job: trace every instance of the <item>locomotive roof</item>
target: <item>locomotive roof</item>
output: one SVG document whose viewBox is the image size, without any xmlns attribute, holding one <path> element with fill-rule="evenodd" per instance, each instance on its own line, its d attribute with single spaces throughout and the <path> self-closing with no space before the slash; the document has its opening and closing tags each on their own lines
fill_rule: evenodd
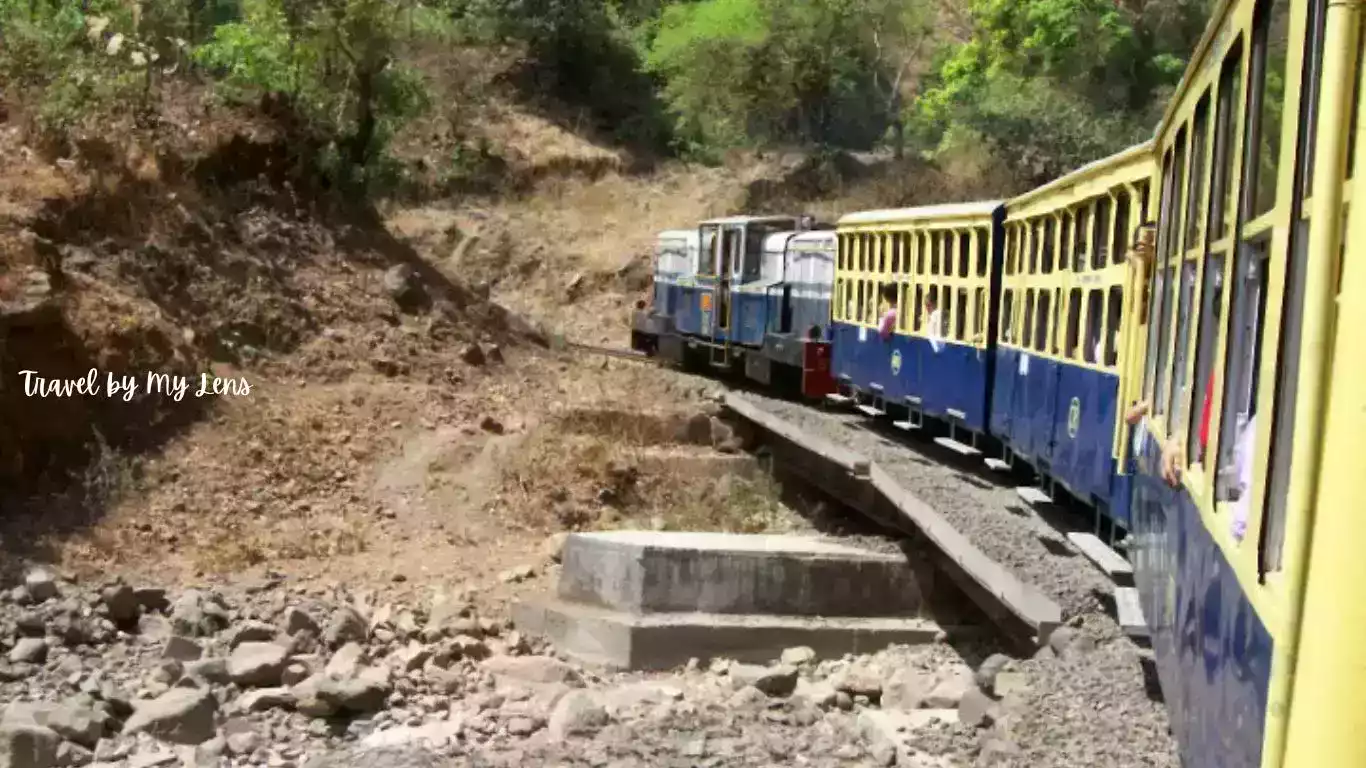
<svg viewBox="0 0 1366 768">
<path fill-rule="evenodd" d="M 990 215 L 1003 204 L 1002 200 L 961 203 L 957 203 L 907 208 L 865 211 L 847 214 L 839 219 L 839 226 L 863 224 L 907 222 L 938 218 L 966 218 Z"/>
<path fill-rule="evenodd" d="M 701 221 L 702 225 L 712 225 L 788 222 L 801 218 L 796 215 L 734 215 L 730 216 Z"/>
</svg>

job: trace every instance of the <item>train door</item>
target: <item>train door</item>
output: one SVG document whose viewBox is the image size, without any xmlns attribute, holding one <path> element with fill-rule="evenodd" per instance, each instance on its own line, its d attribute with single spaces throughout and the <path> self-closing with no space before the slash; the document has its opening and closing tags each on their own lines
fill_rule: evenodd
<svg viewBox="0 0 1366 768">
<path fill-rule="evenodd" d="M 717 311 L 714 315 L 713 336 L 727 333 L 731 329 L 732 297 L 732 283 L 738 259 L 742 259 L 745 230 L 743 225 L 722 225 L 717 240 L 717 277 L 714 290 L 714 301 Z"/>
</svg>

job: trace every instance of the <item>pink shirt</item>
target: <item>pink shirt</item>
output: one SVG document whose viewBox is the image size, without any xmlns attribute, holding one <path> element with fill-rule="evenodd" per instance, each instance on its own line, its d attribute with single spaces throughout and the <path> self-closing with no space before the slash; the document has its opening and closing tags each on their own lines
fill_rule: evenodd
<svg viewBox="0 0 1366 768">
<path fill-rule="evenodd" d="M 896 318 L 896 308 L 890 308 L 883 316 L 879 325 L 879 333 L 884 339 L 890 336 L 895 326 Z"/>
</svg>

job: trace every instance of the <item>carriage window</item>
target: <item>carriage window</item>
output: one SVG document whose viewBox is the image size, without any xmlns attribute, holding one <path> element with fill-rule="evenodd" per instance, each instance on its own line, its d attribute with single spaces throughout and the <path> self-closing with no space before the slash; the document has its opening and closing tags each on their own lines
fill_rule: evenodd
<svg viewBox="0 0 1366 768">
<path fill-rule="evenodd" d="M 901 238 L 898 233 L 894 233 L 887 236 L 888 246 L 888 250 L 890 250 L 890 270 L 892 274 L 898 274 L 901 269 Z"/>
<path fill-rule="evenodd" d="M 1054 266 L 1054 232 L 1056 225 L 1056 220 L 1050 216 L 1042 222 L 1043 237 L 1042 248 L 1042 273 L 1047 274 L 1052 273 Z"/>
<path fill-rule="evenodd" d="M 966 278 L 969 274 L 972 251 L 970 245 L 970 237 L 968 231 L 964 231 L 959 234 L 958 243 L 958 275 Z"/>
<path fill-rule="evenodd" d="M 1058 244 L 1057 261 L 1057 269 L 1065 271 L 1071 268 L 1070 255 L 1072 216 L 1071 211 L 1065 211 L 1058 217 L 1058 231 L 1057 240 Z"/>
<path fill-rule="evenodd" d="M 746 227 L 744 234 L 744 255 L 741 267 L 741 279 L 745 282 L 757 279 L 761 276 L 765 242 L 772 229 L 763 225 L 756 226 Z"/>
<path fill-rule="evenodd" d="M 1050 293 L 1046 290 L 1041 290 L 1038 295 L 1038 304 L 1036 308 L 1033 347 L 1040 352 L 1046 352 L 1048 322 L 1050 315 Z"/>
<path fill-rule="evenodd" d="M 1121 286 L 1112 286 L 1109 291 L 1105 343 L 1105 366 L 1114 367 L 1118 361 L 1120 328 L 1122 316 L 1123 290 Z"/>
<path fill-rule="evenodd" d="M 974 343 L 978 343 L 986 341 L 981 336 L 986 319 L 987 310 L 986 299 L 986 289 L 979 286 L 976 290 L 976 297 L 973 327 Z"/>
<path fill-rule="evenodd" d="M 1131 222 L 1130 203 L 1130 193 L 1126 190 L 1121 190 L 1116 193 L 1115 217 L 1110 244 L 1111 259 L 1113 264 L 1120 264 L 1124 262 L 1127 251 L 1125 240 L 1126 236 L 1133 230 L 1134 226 Z"/>
<path fill-rule="evenodd" d="M 1149 398 L 1154 397 L 1154 384 L 1157 368 L 1157 345 L 1160 338 L 1159 323 L 1165 296 L 1163 270 L 1157 265 L 1149 265 L 1150 272 L 1146 279 L 1152 282 L 1148 293 L 1154 300 L 1146 302 L 1149 310 L 1148 323 L 1148 336 L 1146 344 L 1144 383 L 1143 392 Z M 1165 220 L 1170 215 L 1171 207 L 1172 170 L 1171 151 L 1167 151 L 1163 161 L 1162 190 L 1159 200 L 1161 220 Z M 1159 247 L 1163 245 L 1160 239 L 1162 226 L 1159 226 Z"/>
<path fill-rule="evenodd" d="M 1246 144 L 1256 163 L 1246 169 L 1244 186 L 1251 198 L 1248 219 L 1252 219 L 1272 209 L 1276 202 L 1276 190 L 1281 147 L 1281 130 L 1284 105 L 1286 65 L 1287 61 L 1290 0 L 1260 0 L 1254 13 L 1253 75 L 1253 91 L 1250 95 L 1255 117 L 1250 127 Z"/>
<path fill-rule="evenodd" d="M 1192 463 L 1197 463 L 1208 469 L 1207 451 L 1212 412 L 1214 361 L 1222 314 L 1225 256 L 1221 251 L 1209 255 L 1205 262 L 1196 350 L 1194 392 L 1191 402 L 1191 425 L 1189 430 L 1187 454 Z"/>
<path fill-rule="evenodd" d="M 1208 90 L 1197 105 L 1192 126 L 1192 138 L 1188 182 L 1186 217 L 1185 251 L 1199 248 L 1202 244 L 1201 238 L 1204 219 L 1202 207 L 1203 203 L 1207 133 L 1210 98 Z"/>
<path fill-rule="evenodd" d="M 1240 247 L 1235 262 L 1230 302 L 1229 339 L 1227 343 L 1216 478 L 1216 498 L 1220 501 L 1250 502 L 1252 445 L 1255 438 L 1255 420 L 1261 358 L 1261 338 L 1264 324 L 1265 294 L 1269 241 L 1264 237 Z"/>
<path fill-rule="evenodd" d="M 1059 338 L 1061 333 L 1060 328 L 1061 324 L 1062 304 L 1062 297 L 1061 288 L 1055 288 L 1053 292 L 1052 302 L 1053 314 L 1050 329 L 1051 346 L 1050 353 L 1057 356 L 1060 352 Z"/>
<path fill-rule="evenodd" d="M 1085 267 L 1085 255 L 1087 251 L 1086 238 L 1089 220 L 1090 205 L 1084 205 L 1076 210 L 1073 223 L 1073 257 L 1072 268 L 1074 272 L 1081 272 Z"/>
<path fill-rule="evenodd" d="M 1034 318 L 1034 309 L 1035 291 L 1029 288 L 1026 292 L 1023 321 L 1020 327 L 1020 335 L 1019 346 L 1022 348 L 1027 348 L 1031 346 L 1031 339 L 1030 334 L 1032 333 Z"/>
<path fill-rule="evenodd" d="M 1091 364 L 1097 364 L 1101 356 L 1102 344 L 1104 311 L 1102 290 L 1094 289 L 1088 292 L 1086 318 L 1086 337 L 1083 346 L 1084 362 Z"/>
<path fill-rule="evenodd" d="M 960 341 L 965 340 L 967 331 L 968 293 L 966 288 L 959 288 L 957 292 L 955 310 L 956 308 L 955 338 Z"/>
<path fill-rule="evenodd" d="M 1197 262 L 1192 259 L 1178 262 L 1181 268 L 1174 346 L 1171 402 L 1172 406 L 1168 413 L 1168 434 L 1175 427 L 1184 423 L 1183 412 L 1178 414 L 1179 409 L 1190 407 L 1187 388 L 1186 364 L 1189 352 L 1190 313 L 1194 294 Z"/>
<path fill-rule="evenodd" d="M 935 332 L 951 339 L 952 330 L 953 308 L 954 304 L 952 290 L 946 285 L 939 289 L 939 294 L 942 300 L 942 310 L 940 316 L 941 317 L 939 327 L 930 329 Z"/>
<path fill-rule="evenodd" d="M 908 294 L 910 293 L 910 285 L 905 282 L 899 282 L 897 289 L 898 307 L 903 308 L 907 307 Z M 908 318 L 909 313 L 903 310 L 897 312 L 896 321 L 896 329 L 900 332 L 906 332 L 909 323 Z"/>
<path fill-rule="evenodd" d="M 921 328 L 922 314 L 921 310 L 924 305 L 924 293 L 922 285 L 917 284 L 914 289 L 915 302 L 913 306 L 902 313 L 908 315 L 912 318 L 914 332 L 919 332 Z"/>
<path fill-rule="evenodd" d="M 1078 288 L 1072 288 L 1069 293 L 1067 316 L 1067 329 L 1065 345 L 1065 357 L 1073 360 L 1077 359 L 1077 351 L 1082 310 L 1082 290 Z"/>
<path fill-rule="evenodd" d="M 927 233 L 927 237 L 930 247 L 930 274 L 935 275 L 940 274 L 939 270 L 940 256 L 940 240 L 936 233 Z"/>
<path fill-rule="evenodd" d="M 1111 201 L 1108 194 L 1097 199 L 1093 222 L 1091 265 L 1093 269 L 1103 269 L 1106 262 L 1106 254 L 1110 237 L 1110 225 Z"/>
<path fill-rule="evenodd" d="M 1230 213 L 1235 210 L 1232 205 L 1233 191 L 1230 187 L 1231 173 L 1235 157 L 1234 146 L 1241 86 L 1242 62 L 1241 39 L 1226 54 L 1220 78 L 1214 139 L 1214 164 L 1211 188 L 1209 224 L 1211 240 L 1220 240 L 1228 233 Z"/>
<path fill-rule="evenodd" d="M 1138 188 L 1140 192 L 1140 209 L 1138 217 L 1139 221 L 1146 221 L 1148 217 L 1149 207 L 1149 183 L 1146 181 L 1139 183 Z"/>
<path fill-rule="evenodd" d="M 954 267 L 953 267 L 955 255 L 954 250 L 954 234 L 951 232 L 946 232 L 942 234 L 943 244 L 943 275 L 948 276 L 952 276 L 954 272 Z"/>
<path fill-rule="evenodd" d="M 980 229 L 976 231 L 976 252 L 977 256 L 976 271 L 977 276 L 981 277 L 986 275 L 988 270 L 990 230 L 986 229 Z"/>
<path fill-rule="evenodd" d="M 1002 329 L 1002 341 L 1005 343 L 1012 343 L 1014 322 L 1014 316 L 1013 312 L 1014 308 L 1013 297 L 1014 293 L 1013 289 L 1006 289 L 1003 293 L 1001 317 L 999 321 Z"/>
<path fill-rule="evenodd" d="M 860 324 L 864 322 L 865 312 L 864 306 L 865 302 L 865 297 L 864 282 L 860 280 L 856 286 L 856 294 L 855 313 L 853 321 Z"/>
<path fill-rule="evenodd" d="M 1291 454 L 1296 423 L 1295 404 L 1300 377 L 1300 365 L 1310 222 L 1300 215 L 1301 200 L 1293 201 L 1291 217 L 1292 225 L 1289 246 L 1290 259 L 1286 271 L 1281 303 L 1279 348 L 1276 359 L 1274 401 L 1272 410 L 1271 439 L 1265 499 L 1266 504 L 1259 553 L 1262 573 L 1280 569 L 1290 482 Z M 1324 0 L 1310 2 L 1312 41 L 1311 62 L 1306 63 L 1304 77 L 1318 79 L 1317 68 L 1322 55 Z M 1314 146 L 1311 139 L 1317 122 L 1318 95 L 1316 83 L 1312 93 L 1301 104 L 1300 129 L 1302 136 L 1302 154 L 1309 154 L 1308 164 L 1312 167 Z M 1308 195 L 1309 177 L 1304 178 L 1304 195 Z"/>
<path fill-rule="evenodd" d="M 1041 233 L 1041 229 L 1042 225 L 1040 221 L 1036 220 L 1029 224 L 1029 239 L 1028 252 L 1029 256 L 1028 269 L 1028 274 L 1034 274 L 1038 273 L 1039 265 L 1039 249 L 1042 238 Z"/>
<path fill-rule="evenodd" d="M 1175 306 L 1177 286 L 1175 282 L 1181 230 L 1180 225 L 1182 195 L 1181 191 L 1185 177 L 1186 157 L 1186 127 L 1178 131 L 1174 148 L 1175 156 L 1171 189 L 1171 206 L 1167 210 L 1168 218 L 1161 223 L 1161 232 L 1159 236 L 1159 271 L 1162 276 L 1163 292 L 1157 351 L 1157 369 L 1153 408 L 1154 414 L 1163 414 L 1167 412 L 1169 390 L 1168 367 L 1170 360 L 1171 334 L 1172 330 L 1171 319 Z"/>
<path fill-rule="evenodd" d="M 1014 226 L 1008 226 L 1005 231 L 1006 240 L 1005 247 L 1005 262 L 1004 271 L 1006 275 L 1013 275 L 1015 272 L 1015 256 L 1017 248 L 1016 239 L 1016 230 Z"/>
</svg>

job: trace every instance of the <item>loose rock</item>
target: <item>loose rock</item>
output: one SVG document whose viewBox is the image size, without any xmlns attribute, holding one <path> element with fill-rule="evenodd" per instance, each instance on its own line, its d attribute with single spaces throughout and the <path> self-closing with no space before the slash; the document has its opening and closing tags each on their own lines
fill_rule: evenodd
<svg viewBox="0 0 1366 768">
<path fill-rule="evenodd" d="M 734 664 L 730 667 L 729 674 L 737 687 L 751 685 L 769 696 L 782 697 L 790 695 L 796 687 L 798 676 L 798 670 L 791 665 L 783 664 L 770 667 L 744 664 Z"/>
<path fill-rule="evenodd" d="M 595 696 L 587 691 L 576 690 L 568 693 L 557 703 L 549 719 L 548 730 L 552 739 L 561 740 L 573 735 L 592 734 L 608 723 L 609 718 L 605 709 Z"/>
<path fill-rule="evenodd" d="M 279 685 L 288 657 L 288 649 L 272 643 L 248 642 L 240 645 L 234 650 L 227 662 L 227 670 L 229 678 L 238 685 L 256 687 Z"/>
<path fill-rule="evenodd" d="M 126 722 L 122 733 L 129 735 L 145 732 L 169 742 L 183 744 L 198 744 L 214 736 L 214 716 L 218 707 L 216 698 L 210 691 L 186 688 L 175 688 L 154 700 L 140 704 Z"/>
</svg>

